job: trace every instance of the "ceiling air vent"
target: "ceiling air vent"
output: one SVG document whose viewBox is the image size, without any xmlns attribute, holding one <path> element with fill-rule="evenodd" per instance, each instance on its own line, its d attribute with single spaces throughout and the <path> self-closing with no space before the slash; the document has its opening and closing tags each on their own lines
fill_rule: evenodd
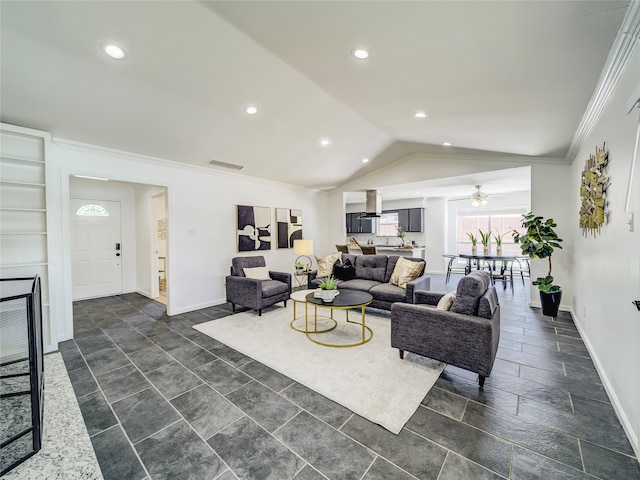
<svg viewBox="0 0 640 480">
<path fill-rule="evenodd" d="M 244 166 L 236 164 L 214 160 L 210 160 L 208 163 L 209 165 L 226 168 L 236 170 L 241 170 L 245 167 Z"/>
</svg>

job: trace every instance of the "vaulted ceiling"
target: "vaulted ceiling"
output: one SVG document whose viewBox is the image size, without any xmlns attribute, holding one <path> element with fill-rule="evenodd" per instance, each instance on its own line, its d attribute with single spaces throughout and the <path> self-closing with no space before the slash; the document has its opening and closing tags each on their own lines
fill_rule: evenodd
<svg viewBox="0 0 640 480">
<path fill-rule="evenodd" d="M 240 173 L 318 189 L 331 189 L 351 179 L 397 160 L 386 151 L 448 151 L 458 148 L 523 155 L 564 158 L 593 93 L 627 9 L 629 1 L 343 1 L 158 1 L 25 2 L 1 1 L 1 34 L 0 109 L 1 121 L 48 131 L 56 137 L 209 168 L 210 159 L 244 166 Z M 107 42 L 121 46 L 127 55 L 121 60 L 111 59 L 101 49 Z M 351 54 L 357 48 L 367 49 L 370 58 L 361 61 Z M 254 116 L 243 111 L 248 104 L 259 108 Z M 426 112 L 426 118 L 414 118 L 417 111 Z M 319 145 L 322 138 L 331 140 L 328 146 Z"/>
</svg>

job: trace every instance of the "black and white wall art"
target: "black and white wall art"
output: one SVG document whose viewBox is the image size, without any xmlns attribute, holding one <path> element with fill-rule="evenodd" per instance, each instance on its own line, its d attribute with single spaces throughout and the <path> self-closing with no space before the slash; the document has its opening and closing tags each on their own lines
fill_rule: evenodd
<svg viewBox="0 0 640 480">
<path fill-rule="evenodd" d="M 276 208 L 277 241 L 277 248 L 292 248 L 295 239 L 302 239 L 302 211 L 298 209 L 294 209 Z"/>
<path fill-rule="evenodd" d="M 237 252 L 249 251 L 266 250 L 271 249 L 271 211 L 269 207 L 264 207 L 237 205 Z"/>
</svg>

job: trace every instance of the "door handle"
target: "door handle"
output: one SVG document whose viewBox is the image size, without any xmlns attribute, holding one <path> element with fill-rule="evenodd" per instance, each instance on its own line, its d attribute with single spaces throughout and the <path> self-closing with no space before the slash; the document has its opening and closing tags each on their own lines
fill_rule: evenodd
<svg viewBox="0 0 640 480">
<path fill-rule="evenodd" d="M 118 251 L 118 253 L 116 253 L 117 258 L 118 257 L 121 255 Z"/>
</svg>

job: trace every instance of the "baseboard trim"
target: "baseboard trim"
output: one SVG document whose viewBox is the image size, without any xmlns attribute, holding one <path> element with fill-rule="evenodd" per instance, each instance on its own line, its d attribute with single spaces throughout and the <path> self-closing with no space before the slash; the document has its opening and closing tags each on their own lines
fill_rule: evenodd
<svg viewBox="0 0 640 480">
<path fill-rule="evenodd" d="M 637 457 L 640 458 L 640 447 L 638 443 L 638 438 L 630 421 L 621 405 L 614 389 L 594 349 L 580 323 L 576 321 L 577 316 L 571 307 L 570 311 L 577 329 L 591 357 L 595 367 L 602 381 L 606 392 L 610 400 L 618 418 Z"/>
<path fill-rule="evenodd" d="M 214 306 L 220 305 L 226 303 L 226 299 L 219 298 L 221 299 L 215 299 L 211 301 L 195 305 L 180 307 L 174 309 L 172 308 L 168 315 L 171 316 L 186 313 L 197 310 Z"/>
</svg>

